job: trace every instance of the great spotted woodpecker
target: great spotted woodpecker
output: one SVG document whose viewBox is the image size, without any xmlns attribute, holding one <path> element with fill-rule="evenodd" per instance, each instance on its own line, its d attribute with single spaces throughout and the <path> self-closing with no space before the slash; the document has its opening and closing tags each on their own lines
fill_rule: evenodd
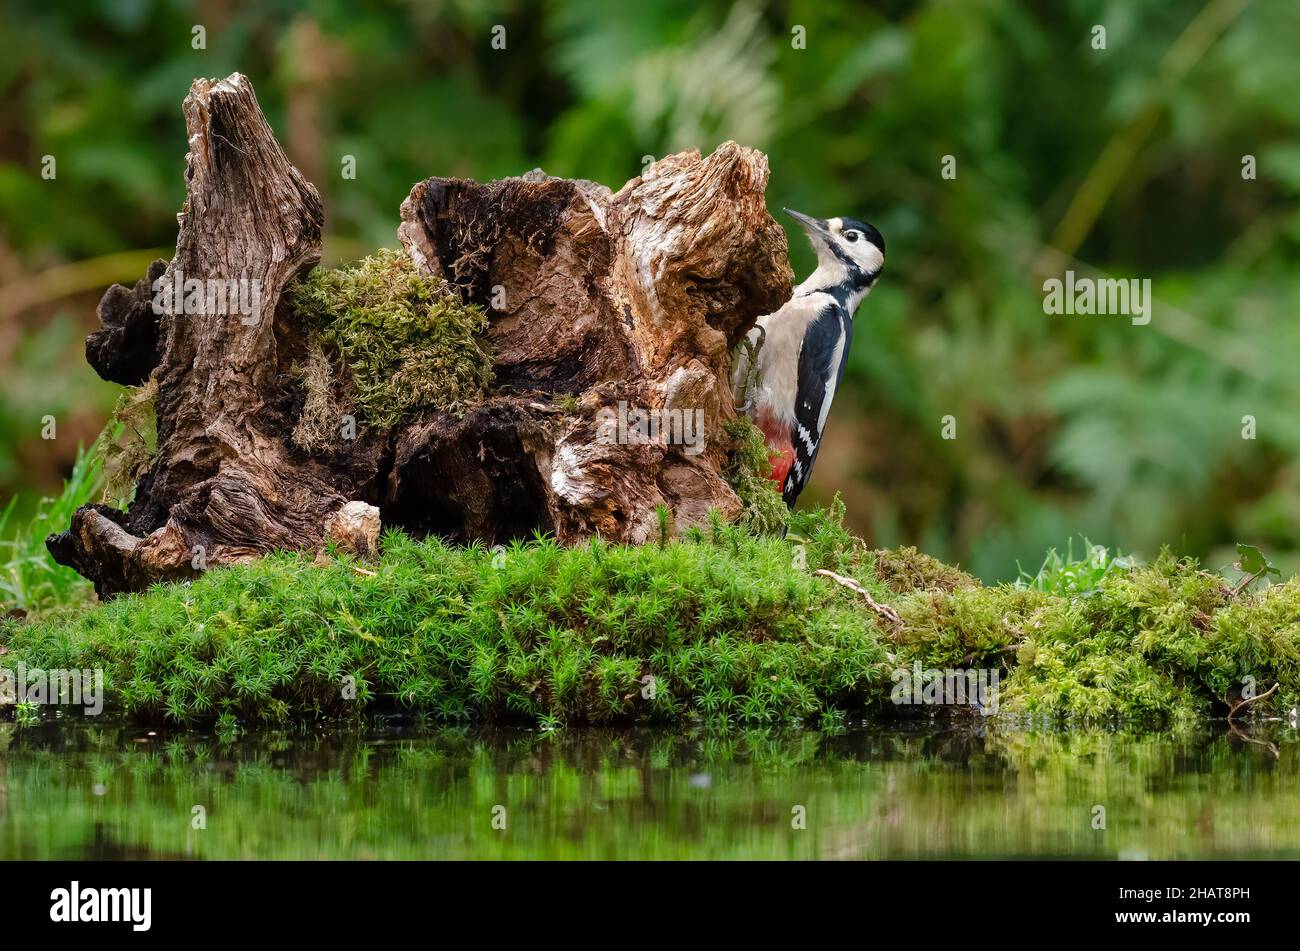
<svg viewBox="0 0 1300 951">
<path fill-rule="evenodd" d="M 794 290 L 791 300 L 774 313 L 759 318 L 737 360 L 733 378 L 734 392 L 743 393 L 749 380 L 755 381 L 746 410 L 763 433 L 773 457 L 772 478 L 791 509 L 808 481 L 817 456 L 831 403 L 844 373 L 851 340 L 853 315 L 884 268 L 885 240 L 873 225 L 851 218 L 816 219 L 785 208 L 805 229 L 819 261 L 816 270 Z M 749 363 L 757 349 L 756 367 Z"/>
</svg>

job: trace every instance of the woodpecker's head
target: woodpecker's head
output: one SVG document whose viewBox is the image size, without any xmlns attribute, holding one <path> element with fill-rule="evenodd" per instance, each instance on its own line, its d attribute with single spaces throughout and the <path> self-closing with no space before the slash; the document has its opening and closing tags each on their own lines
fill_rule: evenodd
<svg viewBox="0 0 1300 951">
<path fill-rule="evenodd" d="M 885 257 L 885 241 L 879 231 L 871 224 L 852 218 L 817 219 L 787 208 L 785 212 L 799 222 L 807 234 L 818 257 L 818 270 L 834 274 L 842 272 L 845 280 L 855 284 L 864 283 L 869 287 L 883 268 Z"/>
</svg>

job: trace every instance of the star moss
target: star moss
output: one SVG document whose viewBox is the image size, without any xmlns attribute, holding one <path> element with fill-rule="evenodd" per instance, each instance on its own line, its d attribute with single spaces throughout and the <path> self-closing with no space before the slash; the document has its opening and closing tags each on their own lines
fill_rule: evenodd
<svg viewBox="0 0 1300 951">
<path fill-rule="evenodd" d="M 346 715 L 368 708 L 407 708 L 447 720 L 518 719 L 546 724 L 716 719 L 737 722 L 841 721 L 846 715 L 908 715 L 889 701 L 897 671 L 912 668 L 998 670 L 1001 714 L 1178 725 L 1225 712 L 1246 685 L 1261 695 L 1276 684 L 1279 690 L 1249 706 L 1251 713 L 1288 711 L 1300 700 L 1300 580 L 1235 595 L 1219 577 L 1166 553 L 1150 565 L 1114 572 L 1086 597 L 1007 586 L 985 587 L 915 552 L 873 552 L 843 528 L 839 506 L 792 516 L 792 540 L 761 536 L 722 522 L 660 545 L 620 546 L 599 542 L 564 548 L 548 538 L 517 543 L 502 553 L 388 533 L 379 562 L 365 567 L 342 557 L 317 566 L 307 556 L 284 553 L 124 597 L 70 619 L 0 625 L 6 667 L 104 669 L 108 704 L 138 720 L 225 723 Z M 883 621 L 858 593 L 815 572 L 822 567 L 857 581 L 876 601 L 894 607 L 903 623 Z"/>
</svg>

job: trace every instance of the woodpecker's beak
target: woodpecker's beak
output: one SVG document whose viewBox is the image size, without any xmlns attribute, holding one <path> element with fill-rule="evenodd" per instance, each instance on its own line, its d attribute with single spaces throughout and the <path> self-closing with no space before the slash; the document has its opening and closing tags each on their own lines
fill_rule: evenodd
<svg viewBox="0 0 1300 951">
<path fill-rule="evenodd" d="M 793 210 L 789 208 L 783 208 L 783 211 L 800 223 L 810 236 L 815 235 L 820 235 L 824 236 L 828 234 L 829 226 L 826 220 L 816 219 Z"/>
</svg>

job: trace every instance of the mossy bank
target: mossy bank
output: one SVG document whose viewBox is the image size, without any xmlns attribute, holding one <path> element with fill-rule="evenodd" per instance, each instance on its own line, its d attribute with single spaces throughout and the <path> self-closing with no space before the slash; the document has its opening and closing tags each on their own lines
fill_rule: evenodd
<svg viewBox="0 0 1300 951">
<path fill-rule="evenodd" d="M 893 716 L 935 712 L 891 702 L 901 669 L 979 669 L 999 672 L 998 716 L 1034 715 L 1168 725 L 1224 714 L 1243 697 L 1260 696 L 1237 716 L 1291 711 L 1300 698 L 1300 580 L 1235 595 L 1222 579 L 1166 554 L 1150 565 L 1111 572 L 1087 595 L 1066 596 L 1012 586 L 988 587 L 911 549 L 877 554 L 847 533 L 834 510 L 796 514 L 788 539 L 760 538 L 726 523 L 643 548 L 591 544 L 567 549 L 543 538 L 497 551 L 387 535 L 379 562 L 367 566 L 341 557 L 322 565 L 285 553 L 121 598 L 72 618 L 41 623 L 4 622 L 0 634 L 6 668 L 104 669 L 108 707 L 143 721 L 236 723 L 346 715 L 375 707 L 407 708 L 450 720 L 526 720 L 548 725 L 621 721 L 839 722 L 850 715 Z"/>
</svg>

